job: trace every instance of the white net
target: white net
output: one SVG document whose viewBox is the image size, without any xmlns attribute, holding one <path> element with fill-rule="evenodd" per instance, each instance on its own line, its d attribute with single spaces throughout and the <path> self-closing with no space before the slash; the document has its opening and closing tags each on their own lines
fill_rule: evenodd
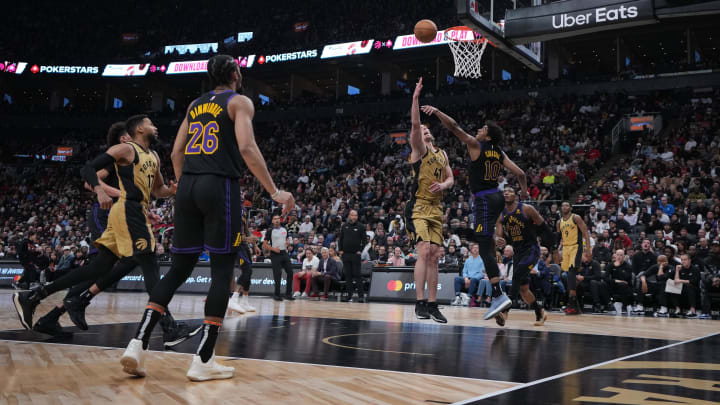
<svg viewBox="0 0 720 405">
<path fill-rule="evenodd" d="M 457 33 L 458 31 L 454 31 L 446 30 L 445 35 L 449 42 L 449 46 L 454 57 L 455 71 L 454 76 L 459 77 L 473 78 L 476 79 L 481 77 L 481 60 L 486 47 L 488 43 L 487 41 L 465 40 L 455 40 L 452 33 Z"/>
</svg>

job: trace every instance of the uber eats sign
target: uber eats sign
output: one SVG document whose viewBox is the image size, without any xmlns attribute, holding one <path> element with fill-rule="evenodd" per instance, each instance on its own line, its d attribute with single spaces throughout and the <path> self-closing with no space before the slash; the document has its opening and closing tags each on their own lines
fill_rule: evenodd
<svg viewBox="0 0 720 405">
<path fill-rule="evenodd" d="M 547 40 L 636 25 L 656 23 L 652 0 L 567 0 L 534 7 L 529 7 L 507 11 L 505 25 L 505 37 L 514 42 Z"/>
</svg>

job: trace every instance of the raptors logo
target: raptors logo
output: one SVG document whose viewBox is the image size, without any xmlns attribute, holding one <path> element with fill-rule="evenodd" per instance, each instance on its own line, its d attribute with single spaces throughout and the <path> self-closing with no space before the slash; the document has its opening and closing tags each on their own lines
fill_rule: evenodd
<svg viewBox="0 0 720 405">
<path fill-rule="evenodd" d="M 135 247 L 139 250 L 144 250 L 148 247 L 148 243 L 146 239 L 142 238 L 141 238 L 135 241 Z"/>
</svg>

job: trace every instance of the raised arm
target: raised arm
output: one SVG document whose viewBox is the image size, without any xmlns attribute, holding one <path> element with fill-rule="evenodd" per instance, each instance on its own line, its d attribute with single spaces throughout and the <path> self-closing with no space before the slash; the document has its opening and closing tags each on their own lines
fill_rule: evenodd
<svg viewBox="0 0 720 405">
<path fill-rule="evenodd" d="M 267 168 L 265 160 L 256 143 L 252 123 L 252 119 L 254 115 L 254 107 L 250 99 L 241 95 L 232 98 L 229 103 L 228 109 L 234 119 L 235 127 L 235 133 L 240 153 L 249 169 L 269 194 L 274 201 L 283 204 L 283 214 L 287 215 L 291 210 L 295 209 L 295 201 L 293 196 L 288 192 L 280 190 L 276 187 L 274 182 Z"/>
<path fill-rule="evenodd" d="M 424 156 L 427 148 L 422 138 L 422 131 L 420 117 L 419 98 L 422 88 L 422 78 L 420 78 L 413 93 L 411 112 L 411 121 L 410 142 L 411 150 L 412 148 L 410 159 L 411 163 L 415 162 Z"/>
<path fill-rule="evenodd" d="M 427 114 L 437 116 L 443 125 L 449 130 L 462 142 L 468 146 L 466 147 L 477 149 L 479 152 L 481 148 L 479 142 L 472 136 L 463 130 L 455 120 L 435 107 L 428 105 L 423 105 L 422 110 Z"/>
<path fill-rule="evenodd" d="M 529 198 L 527 183 L 527 177 L 524 171 L 518 166 L 503 152 L 503 165 L 512 173 L 516 176 L 520 185 L 519 196 L 525 200 Z"/>
</svg>

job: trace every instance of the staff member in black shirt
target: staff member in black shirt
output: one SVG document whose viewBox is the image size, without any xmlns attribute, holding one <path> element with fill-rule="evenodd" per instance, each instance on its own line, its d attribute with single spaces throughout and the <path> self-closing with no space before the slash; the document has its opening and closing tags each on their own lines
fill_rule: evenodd
<svg viewBox="0 0 720 405">
<path fill-rule="evenodd" d="M 273 228 L 266 232 L 263 248 L 270 251 L 270 258 L 272 266 L 274 279 L 274 294 L 273 299 L 277 301 L 283 301 L 280 291 L 281 277 L 283 268 L 285 270 L 287 281 L 285 299 L 291 301 L 295 299 L 292 297 L 293 277 L 293 270 L 287 250 L 287 237 L 288 233 L 286 229 L 280 225 L 280 216 L 275 215 L 272 220 Z"/>
<path fill-rule="evenodd" d="M 356 284 L 355 288 L 357 289 L 360 302 L 365 302 L 364 290 L 361 273 L 361 252 L 366 243 L 367 236 L 364 225 L 357 222 L 358 214 L 356 210 L 351 210 L 348 217 L 348 222 L 341 227 L 338 240 L 338 248 L 342 257 L 343 267 L 346 277 L 346 284 L 348 296 L 347 301 L 352 302 L 353 282 Z"/>
<path fill-rule="evenodd" d="M 617 315 L 621 315 L 623 307 L 631 306 L 633 293 L 631 287 L 632 277 L 632 269 L 625 261 L 625 251 L 619 248 L 614 254 L 613 261 L 606 269 L 610 289 L 615 301 L 614 305 Z"/>
<path fill-rule="evenodd" d="M 583 256 L 582 261 L 582 265 L 576 276 L 577 282 L 577 293 L 581 298 L 589 289 L 593 299 L 593 313 L 602 313 L 604 306 L 609 302 L 609 297 L 607 284 L 602 279 L 601 266 L 597 261 L 587 256 Z"/>
<path fill-rule="evenodd" d="M 683 284 L 681 294 L 669 294 L 671 303 L 676 307 L 676 314 L 680 315 L 681 300 L 685 301 L 688 311 L 684 317 L 692 318 L 697 316 L 696 311 L 696 303 L 699 292 L 700 276 L 701 271 L 697 265 L 692 263 L 691 257 L 687 254 L 681 254 L 681 260 L 682 264 L 676 266 L 676 269 L 667 277 L 674 279 L 675 283 Z"/>
</svg>

